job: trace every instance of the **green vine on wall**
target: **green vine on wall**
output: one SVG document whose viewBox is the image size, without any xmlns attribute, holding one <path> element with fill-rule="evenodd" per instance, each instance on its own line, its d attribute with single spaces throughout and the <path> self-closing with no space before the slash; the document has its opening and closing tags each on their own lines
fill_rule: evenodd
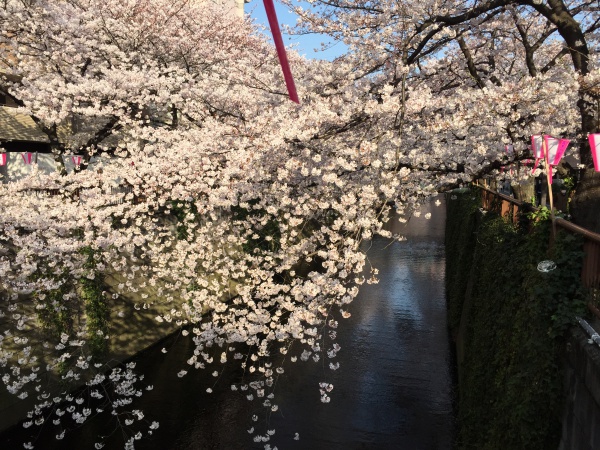
<svg viewBox="0 0 600 450">
<path fill-rule="evenodd" d="M 105 354 L 108 349 L 108 344 L 110 313 L 110 309 L 107 297 L 104 294 L 105 288 L 104 283 L 100 276 L 96 271 L 96 262 L 98 251 L 86 246 L 81 252 L 87 259 L 84 267 L 88 270 L 88 275 L 79 279 L 80 296 L 84 304 L 86 320 L 87 342 L 91 352 L 94 357 L 99 357 Z"/>
<path fill-rule="evenodd" d="M 59 286 L 55 289 L 48 289 L 44 293 L 34 292 L 32 295 L 37 305 L 36 310 L 38 319 L 44 331 L 53 337 L 59 339 L 62 334 L 71 334 L 73 329 L 74 321 L 74 310 L 71 299 L 67 295 L 72 288 L 63 278 L 64 274 L 58 275 L 54 275 L 49 269 L 42 271 L 38 271 L 38 277 L 42 277 L 50 279 L 56 282 Z"/>
<path fill-rule="evenodd" d="M 464 341 L 464 355 L 459 368 L 461 381 L 458 411 L 459 429 L 457 447 L 461 449 L 494 450 L 516 449 L 541 450 L 559 447 L 562 400 L 561 364 L 558 356 L 562 338 L 577 314 L 581 314 L 585 305 L 580 287 L 582 244 L 580 237 L 560 231 L 550 247 L 551 222 L 536 216 L 536 226 L 528 225 L 526 218 L 521 218 L 517 227 L 495 214 L 481 212 L 477 192 L 451 193 L 455 200 L 449 199 L 446 236 L 447 294 L 451 330 Z M 556 269 L 545 273 L 538 271 L 538 262 L 549 259 L 556 263 Z"/>
<path fill-rule="evenodd" d="M 251 217 L 256 219 L 250 236 L 243 245 L 243 251 L 249 254 L 264 251 L 273 252 L 279 250 L 281 239 L 281 233 L 278 222 L 273 218 L 268 217 L 263 209 L 255 209 L 257 201 L 253 200 L 248 202 L 249 207 L 245 208 L 238 206 L 232 208 L 232 215 L 231 219 L 235 221 L 244 221 Z"/>
</svg>

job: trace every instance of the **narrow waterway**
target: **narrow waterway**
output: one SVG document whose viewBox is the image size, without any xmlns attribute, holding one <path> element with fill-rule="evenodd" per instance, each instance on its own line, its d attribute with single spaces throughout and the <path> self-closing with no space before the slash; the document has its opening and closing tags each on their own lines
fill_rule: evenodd
<svg viewBox="0 0 600 450">
<path fill-rule="evenodd" d="M 286 363 L 285 372 L 278 380 L 275 392 L 279 410 L 264 418 L 264 409 L 229 388 L 231 384 L 239 381 L 240 373 L 233 369 L 225 369 L 218 378 L 212 378 L 211 371 L 191 372 L 183 378 L 177 378 L 177 372 L 184 367 L 193 349 L 189 339 L 181 338 L 168 342 L 139 359 L 137 368 L 146 374 L 146 382 L 155 386 L 154 390 L 142 396 L 139 407 L 145 411 L 147 421 L 160 421 L 160 427 L 150 436 L 136 442 L 135 449 L 186 450 L 222 449 L 227 450 L 264 448 L 264 444 L 255 444 L 246 430 L 254 425 L 276 430 L 270 444 L 280 449 L 315 450 L 355 449 L 402 450 L 443 450 L 452 448 L 453 428 L 452 392 L 453 388 L 452 361 L 447 329 L 444 290 L 444 206 L 431 205 L 432 219 L 412 218 L 407 225 L 391 222 L 390 230 L 408 237 L 406 242 L 392 242 L 378 237 L 365 247 L 371 263 L 380 270 L 380 284 L 363 286 L 359 296 L 349 309 L 353 316 L 342 322 L 338 333 L 340 370 L 333 372 L 322 363 Z M 122 430 L 109 425 L 111 418 L 96 418 L 61 441 L 56 441 L 53 435 L 37 437 L 36 449 L 93 449 L 97 434 L 105 435 L 114 432 L 105 442 L 108 449 L 122 448 Z M 321 403 L 318 386 L 322 380 L 334 384 L 330 404 Z M 0 448 L 22 448 L 15 435 L 0 435 Z M 250 419 L 254 412 L 261 415 L 256 424 Z M 205 392 L 207 386 L 214 386 L 212 395 Z M 165 355 L 160 352 L 163 346 L 169 350 Z"/>
</svg>

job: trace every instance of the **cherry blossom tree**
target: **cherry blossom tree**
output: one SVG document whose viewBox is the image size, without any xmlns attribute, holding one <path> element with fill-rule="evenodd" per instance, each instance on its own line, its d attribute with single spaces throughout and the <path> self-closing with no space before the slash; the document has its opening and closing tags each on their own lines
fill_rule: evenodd
<svg viewBox="0 0 600 450">
<path fill-rule="evenodd" d="M 0 286 L 3 298 L 0 349 L 3 383 L 10 394 L 33 402 L 25 427 L 52 422 L 59 440 L 72 424 L 80 424 L 101 410 L 109 409 L 128 435 L 127 446 L 157 426 L 142 427 L 144 414 L 128 405 L 146 389 L 133 364 L 113 368 L 108 362 L 113 349 L 114 311 L 122 306 L 121 298 L 134 293 L 156 316 L 156 325 L 172 324 L 193 337 L 197 349 L 188 362 L 193 369 L 238 358 L 246 373 L 259 375 L 247 397 L 260 399 L 266 409 L 275 410 L 278 406 L 267 396 L 280 369 L 265 359 L 276 351 L 284 359 L 291 348 L 300 360 L 331 358 L 330 369 L 336 369 L 335 327 L 362 283 L 365 260 L 359 241 L 382 231 L 390 202 L 398 197 L 401 177 L 417 190 L 405 203 L 412 207 L 433 190 L 417 183 L 418 175 L 398 166 L 393 152 L 373 144 L 363 102 L 373 109 L 379 104 L 368 91 L 369 85 L 347 77 L 348 66 L 337 68 L 325 62 L 311 62 L 289 55 L 303 94 L 301 107 L 288 103 L 275 54 L 250 25 L 224 16 L 222 10 L 185 1 L 79 1 L 6 1 L 2 6 L 3 88 L 49 137 L 58 159 L 72 152 L 83 153 L 85 163 L 98 156 L 107 156 L 93 167 L 83 164 L 83 170 L 46 175 L 34 170 L 28 178 L 1 185 Z M 329 400 L 330 385 L 320 388 L 323 402 Z M 91 408 L 84 395 L 97 399 L 98 405 Z M 85 392 L 70 390 L 85 383 Z"/>
<path fill-rule="evenodd" d="M 132 364 L 114 367 L 107 363 L 118 342 L 113 329 L 127 298 L 138 298 L 136 305 L 155 318 L 156 328 L 177 329 L 195 341 L 195 351 L 179 374 L 237 360 L 249 379 L 233 387 L 271 412 L 278 408 L 272 390 L 283 359 L 327 360 L 332 371 L 338 368 L 336 328 L 362 283 L 376 278 L 359 243 L 376 235 L 390 236 L 383 228 L 393 207 L 404 221 L 430 196 L 488 174 L 497 175 L 502 166 L 529 158 L 524 140 L 533 132 L 568 133 L 585 131 L 588 86 L 595 86 L 596 19 L 589 3 L 568 4 L 569 19 L 543 5 L 505 2 L 471 5 L 448 2 L 321 2 L 326 8 L 317 15 L 303 12 L 306 30 L 326 31 L 349 44 L 350 52 L 334 62 L 304 60 L 291 51 L 289 56 L 302 104 L 289 102 L 275 53 L 251 24 L 226 15 L 217 7 L 184 0 L 8 0 L 0 4 L 1 89 L 48 135 L 60 169 L 65 154 L 83 154 L 80 170 L 45 175 L 36 170 L 22 180 L 0 185 L 0 282 L 2 333 L 0 340 L 0 368 L 6 390 L 32 404 L 27 427 L 52 422 L 60 439 L 73 422 L 79 424 L 100 410 L 110 410 L 127 435 L 127 446 L 158 426 L 129 405 L 147 388 Z M 563 37 L 585 43 L 584 59 L 563 46 Z M 327 403 L 332 386 L 325 380 L 316 389 Z M 99 402 L 93 409 L 81 400 L 86 394 Z M 513 142 L 516 152 L 507 157 L 503 145 Z M 270 435 L 257 432 L 255 439 L 269 443 Z M 70 390 L 85 384 L 85 392 Z"/>
<path fill-rule="evenodd" d="M 597 97 L 598 6 L 596 2 L 588 1 L 537 0 L 527 1 L 496 0 L 479 2 L 360 2 L 340 0 L 326 1 L 314 0 L 312 9 L 295 8 L 301 18 L 299 32 L 327 33 L 350 46 L 356 77 L 369 77 L 373 83 L 373 91 L 377 92 L 390 83 L 396 95 L 404 99 L 399 117 L 406 117 L 405 110 L 414 97 L 415 86 L 425 86 L 432 91 L 439 113 L 431 122 L 437 124 L 427 136 L 431 148 L 441 144 L 447 147 L 448 160 L 461 151 L 487 152 L 484 165 L 496 165 L 503 156 L 497 151 L 510 142 L 515 145 L 517 159 L 531 157 L 524 152 L 530 135 L 542 132 L 568 135 L 575 143 L 583 168 L 572 210 L 575 220 L 586 227 L 597 230 L 599 226 L 593 212 L 596 208 L 598 177 L 594 172 L 586 134 L 598 130 Z M 461 123 L 463 112 L 461 95 L 469 112 Z M 458 120 L 455 127 L 440 115 Z M 446 98 L 450 101 L 449 108 L 443 109 Z M 485 131 L 478 123 L 490 124 Z M 407 122 L 414 128 L 412 116 Z M 475 117 L 480 112 L 482 122 Z M 437 134 L 441 127 L 446 132 Z"/>
</svg>

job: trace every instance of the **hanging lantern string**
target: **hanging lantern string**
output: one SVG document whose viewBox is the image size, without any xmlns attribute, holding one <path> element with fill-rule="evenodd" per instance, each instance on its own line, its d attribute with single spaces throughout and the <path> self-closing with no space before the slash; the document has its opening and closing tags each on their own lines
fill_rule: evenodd
<svg viewBox="0 0 600 450">
<path fill-rule="evenodd" d="M 273 0 L 263 0 L 264 5 L 269 23 L 271 31 L 284 77 L 290 100 L 298 104 L 300 103 L 297 93 L 292 73 L 290 68 L 282 38 L 274 6 Z"/>
</svg>

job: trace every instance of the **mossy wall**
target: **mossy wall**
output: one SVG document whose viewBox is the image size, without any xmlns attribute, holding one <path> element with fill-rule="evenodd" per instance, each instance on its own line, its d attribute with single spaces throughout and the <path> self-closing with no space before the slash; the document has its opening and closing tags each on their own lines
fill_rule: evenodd
<svg viewBox="0 0 600 450">
<path fill-rule="evenodd" d="M 450 331 L 457 341 L 457 359 L 459 374 L 458 425 L 456 448 L 482 450 L 555 449 L 559 446 L 563 402 L 561 344 L 575 314 L 583 312 L 584 306 L 580 289 L 582 242 L 579 237 L 560 231 L 550 246 L 551 225 L 548 221 L 520 220 L 518 227 L 493 213 L 481 211 L 478 190 L 448 193 L 446 236 L 446 274 Z M 538 263 L 545 260 L 553 260 L 557 267 L 549 272 L 539 272 Z"/>
</svg>

